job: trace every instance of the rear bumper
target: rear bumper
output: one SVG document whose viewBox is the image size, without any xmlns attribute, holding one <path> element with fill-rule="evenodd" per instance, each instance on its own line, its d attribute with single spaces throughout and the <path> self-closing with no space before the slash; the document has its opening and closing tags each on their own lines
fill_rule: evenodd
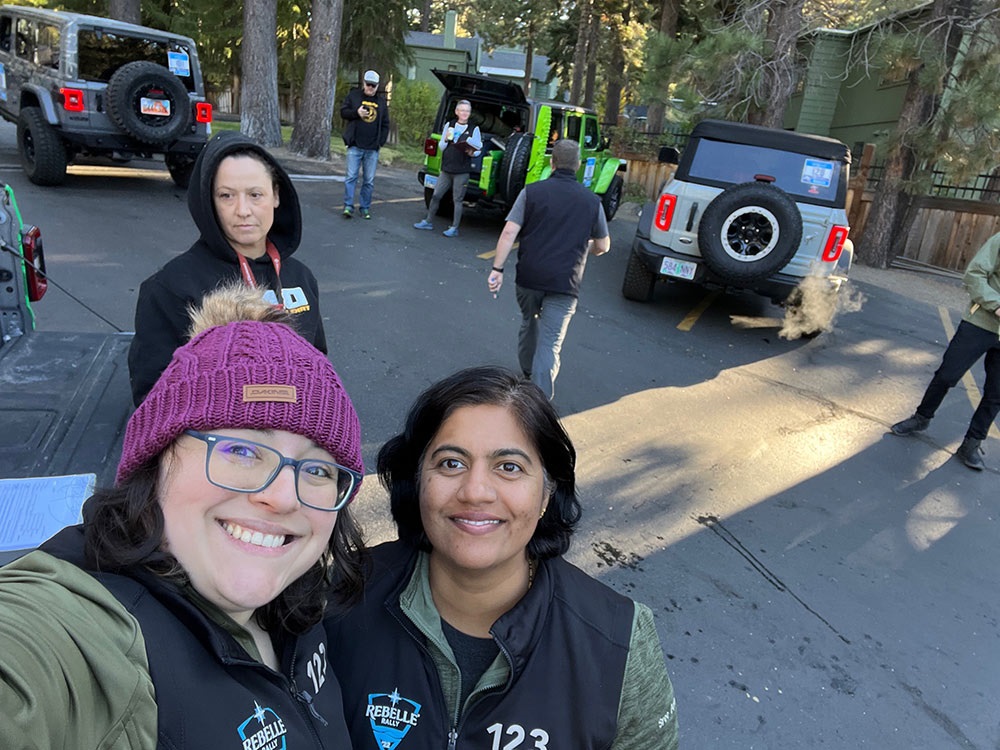
<svg viewBox="0 0 1000 750">
<path fill-rule="evenodd" d="M 733 292 L 748 291 L 767 297 L 777 304 L 781 304 L 802 281 L 802 277 L 781 273 L 776 273 L 764 279 L 740 286 L 735 286 L 731 283 L 720 278 L 708 267 L 700 257 L 678 252 L 655 244 L 647 237 L 637 233 L 632 246 L 632 251 L 648 270 L 660 279 L 694 284 Z M 697 265 L 692 279 L 679 278 L 662 272 L 664 258 Z M 837 292 L 847 279 L 844 275 L 833 273 L 824 277 L 832 292 Z"/>
<path fill-rule="evenodd" d="M 139 141 L 120 132 L 112 131 L 76 132 L 59 129 L 59 134 L 69 144 L 91 152 L 127 152 L 137 154 L 163 154 L 167 153 L 197 156 L 208 142 L 205 135 L 192 134 L 164 144 L 150 144 Z"/>
</svg>

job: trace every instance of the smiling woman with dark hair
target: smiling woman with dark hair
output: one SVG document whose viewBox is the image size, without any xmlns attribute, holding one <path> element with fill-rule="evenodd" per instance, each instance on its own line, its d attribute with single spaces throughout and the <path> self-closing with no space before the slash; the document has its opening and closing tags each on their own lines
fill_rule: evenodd
<svg viewBox="0 0 1000 750">
<path fill-rule="evenodd" d="M 388 492 L 400 539 L 373 550 L 373 570 L 362 605 L 327 617 L 330 642 L 352 644 L 331 654 L 331 664 L 342 685 L 345 713 L 355 748 L 378 742 L 389 748 L 406 736 L 407 747 L 490 750 L 501 747 L 637 750 L 673 750 L 677 745 L 676 707 L 651 611 L 603 585 L 563 559 L 582 510 L 575 489 L 575 450 L 548 398 L 533 384 L 498 366 L 465 369 L 430 386 L 413 404 L 401 433 L 387 441 L 378 455 L 378 474 Z"/>
</svg>

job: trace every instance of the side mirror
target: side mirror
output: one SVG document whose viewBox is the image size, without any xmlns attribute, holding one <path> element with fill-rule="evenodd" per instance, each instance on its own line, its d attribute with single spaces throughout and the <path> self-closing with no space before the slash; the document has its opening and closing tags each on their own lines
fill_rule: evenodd
<svg viewBox="0 0 1000 750">
<path fill-rule="evenodd" d="M 660 163 L 671 164 L 675 165 L 679 163 L 680 154 L 678 148 L 671 146 L 663 146 L 659 149 L 658 156 L 658 160 Z"/>
</svg>

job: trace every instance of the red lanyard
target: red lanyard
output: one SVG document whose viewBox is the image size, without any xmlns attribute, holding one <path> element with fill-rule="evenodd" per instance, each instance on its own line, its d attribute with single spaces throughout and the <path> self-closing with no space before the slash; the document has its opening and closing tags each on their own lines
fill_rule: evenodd
<svg viewBox="0 0 1000 750">
<path fill-rule="evenodd" d="M 277 308 L 284 309 L 283 296 L 280 277 L 281 265 L 281 261 L 279 252 L 270 240 L 266 241 L 266 252 L 270 259 L 275 269 L 277 289 Z M 256 280 L 249 263 L 247 257 L 237 251 L 237 256 L 239 261 L 242 277 L 247 286 L 253 288 L 257 287 Z"/>
</svg>

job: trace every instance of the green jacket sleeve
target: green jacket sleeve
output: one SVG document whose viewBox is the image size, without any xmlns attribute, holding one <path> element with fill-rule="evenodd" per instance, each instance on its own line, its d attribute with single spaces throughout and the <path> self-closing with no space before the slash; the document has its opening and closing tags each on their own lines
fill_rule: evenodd
<svg viewBox="0 0 1000 750">
<path fill-rule="evenodd" d="M 1000 233 L 993 236 L 983 245 L 970 262 L 966 270 L 963 281 L 973 303 L 977 303 L 982 307 L 991 312 L 1000 307 L 1000 242 Z"/>
<path fill-rule="evenodd" d="M 0 748 L 59 748 L 125 750 L 156 747 L 156 707 L 143 638 L 136 621 L 98 581 L 73 565 L 36 551 L 0 569 L 0 718 Z"/>
<path fill-rule="evenodd" d="M 678 746 L 678 726 L 676 704 L 672 685 L 667 672 L 652 612 L 646 605 L 636 603 L 633 627 L 618 715 L 618 732 L 611 750 L 676 750 Z"/>
<path fill-rule="evenodd" d="M 1000 332 L 1000 321 L 995 312 L 1000 306 L 1000 233 L 993 236 L 983 245 L 970 262 L 966 270 L 963 281 L 972 302 L 963 319 L 979 327 L 995 333 Z"/>
</svg>

